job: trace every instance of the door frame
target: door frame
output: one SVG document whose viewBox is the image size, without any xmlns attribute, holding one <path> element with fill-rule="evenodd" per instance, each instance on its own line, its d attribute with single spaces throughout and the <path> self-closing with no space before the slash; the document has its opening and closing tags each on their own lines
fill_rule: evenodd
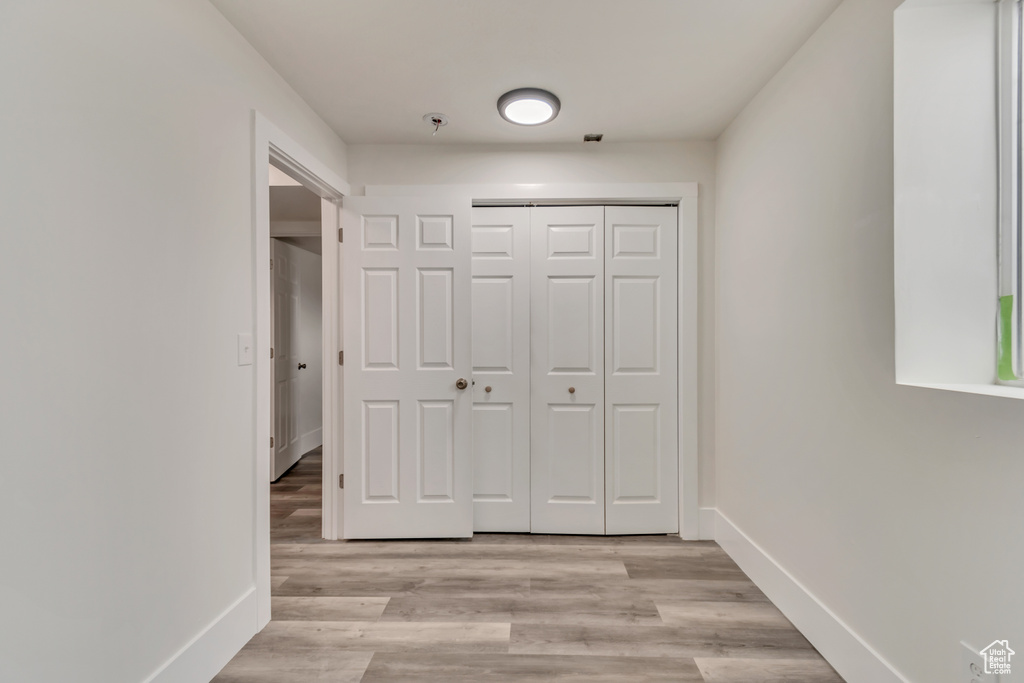
<svg viewBox="0 0 1024 683">
<path fill-rule="evenodd" d="M 338 240 L 338 206 L 343 196 L 352 194 L 348 183 L 259 112 L 252 110 L 252 172 L 251 181 L 253 246 L 254 398 L 253 462 L 254 470 L 254 518 L 253 573 L 257 598 L 257 632 L 271 620 L 270 584 L 270 437 L 274 431 L 271 421 L 271 360 L 268 353 L 273 340 L 270 319 L 271 284 L 269 262 L 270 257 L 269 164 L 279 167 L 335 208 L 323 213 L 322 238 L 323 420 L 323 494 L 322 501 L 323 537 L 337 539 L 337 487 L 332 484 L 338 479 L 340 447 L 341 369 L 334 358 L 341 347 L 339 313 L 342 302 L 338 282 L 340 247 Z"/>
<path fill-rule="evenodd" d="M 699 284 L 698 227 L 698 182 L 662 183 L 576 183 L 411 185 L 366 185 L 365 196 L 421 196 L 454 195 L 472 198 L 473 206 L 597 204 L 678 204 L 678 304 L 679 309 L 677 339 L 678 366 L 679 482 L 679 536 L 686 540 L 700 540 L 698 408 L 699 359 L 698 354 L 698 290 Z"/>
</svg>

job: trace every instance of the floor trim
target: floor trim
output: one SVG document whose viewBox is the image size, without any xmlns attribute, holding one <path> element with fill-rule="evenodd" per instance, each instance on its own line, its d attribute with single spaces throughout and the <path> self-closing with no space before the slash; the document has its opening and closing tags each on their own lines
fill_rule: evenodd
<svg viewBox="0 0 1024 683">
<path fill-rule="evenodd" d="M 253 586 L 240 598 L 205 628 L 147 679 L 143 683 L 192 683 L 211 680 L 238 652 L 256 632 L 257 614 L 257 601 L 256 590 Z"/>
<path fill-rule="evenodd" d="M 699 513 L 699 540 L 715 540 L 717 511 L 715 508 L 700 508 Z"/>
<path fill-rule="evenodd" d="M 714 512 L 715 539 L 722 548 L 812 644 L 837 672 L 849 683 L 909 683 L 897 671 L 769 555 L 717 509 L 704 508 Z"/>
</svg>

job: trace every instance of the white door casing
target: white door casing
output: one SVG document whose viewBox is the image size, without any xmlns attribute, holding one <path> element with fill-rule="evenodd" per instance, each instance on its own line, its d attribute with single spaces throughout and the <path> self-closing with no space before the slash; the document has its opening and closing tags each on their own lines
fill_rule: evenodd
<svg viewBox="0 0 1024 683">
<path fill-rule="evenodd" d="M 344 289 L 351 304 L 345 307 L 343 328 L 346 359 L 344 370 L 344 425 L 346 489 L 343 524 L 345 538 L 471 537 L 473 524 L 471 431 L 472 391 L 457 389 L 457 379 L 471 380 L 470 310 L 471 304 L 470 201 L 456 199 L 347 197 L 342 208 L 342 224 L 346 234 Z"/>
<path fill-rule="evenodd" d="M 606 534 L 678 533 L 677 344 L 677 213 L 676 207 L 610 206 L 605 208 L 605 304 Z"/>
<path fill-rule="evenodd" d="M 530 210 L 526 207 L 476 207 L 472 213 L 472 303 L 473 379 L 474 530 L 484 532 L 530 532 Z"/>
<path fill-rule="evenodd" d="M 604 399 L 604 207 L 585 206 L 581 207 L 542 207 L 531 210 L 531 368 L 531 530 L 535 533 L 605 534 Z"/>
</svg>

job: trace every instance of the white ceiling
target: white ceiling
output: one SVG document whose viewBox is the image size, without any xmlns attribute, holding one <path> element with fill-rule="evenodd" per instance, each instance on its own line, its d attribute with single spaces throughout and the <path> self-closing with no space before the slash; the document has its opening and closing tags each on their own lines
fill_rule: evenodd
<svg viewBox="0 0 1024 683">
<path fill-rule="evenodd" d="M 605 133 L 605 141 L 643 141 L 716 138 L 744 106 L 839 4 L 838 0 L 298 0 L 210 0 L 346 143 L 412 143 L 577 142 L 586 133 Z M 506 91 L 520 86 L 550 89 L 562 100 L 561 113 L 553 123 L 534 128 L 514 126 L 499 118 L 495 100 Z M 447 114 L 451 122 L 435 136 L 421 117 L 430 111 Z"/>
</svg>

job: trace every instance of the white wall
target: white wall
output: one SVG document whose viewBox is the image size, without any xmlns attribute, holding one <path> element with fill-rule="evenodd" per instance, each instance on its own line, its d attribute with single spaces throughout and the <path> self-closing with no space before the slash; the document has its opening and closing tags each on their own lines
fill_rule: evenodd
<svg viewBox="0 0 1024 683">
<path fill-rule="evenodd" d="M 700 348 L 699 419 L 701 506 L 714 505 L 714 351 L 715 335 L 713 309 L 714 301 L 715 144 L 707 141 L 649 143 L 615 143 L 611 142 L 550 145 L 533 144 L 477 145 L 352 145 L 348 146 L 349 180 L 356 195 L 367 185 L 530 183 L 693 182 L 699 183 L 699 244 L 701 266 L 699 304 Z"/>
<path fill-rule="evenodd" d="M 1024 405 L 1020 401 L 895 385 L 894 374 L 893 207 L 893 0 L 847 0 L 756 98 L 720 138 L 717 172 L 717 281 L 718 309 L 717 508 L 908 679 L 917 683 L 956 683 L 960 639 L 981 647 L 998 638 L 1024 644 L 1024 595 L 1019 582 L 1024 559 L 1024 456 Z"/>
<path fill-rule="evenodd" d="M 4 82 L 4 103 L 0 110 L 0 222 L 5 235 L 0 257 L 0 387 L 0 428 L 4 466 L 0 482 L 0 681 L 130 682 L 144 680 L 253 586 L 253 368 L 236 364 L 236 334 L 253 330 L 251 109 L 256 108 L 339 174 L 345 174 L 346 148 L 206 0 L 101 1 L 43 0 L 0 3 L 0 82 Z"/>
</svg>

